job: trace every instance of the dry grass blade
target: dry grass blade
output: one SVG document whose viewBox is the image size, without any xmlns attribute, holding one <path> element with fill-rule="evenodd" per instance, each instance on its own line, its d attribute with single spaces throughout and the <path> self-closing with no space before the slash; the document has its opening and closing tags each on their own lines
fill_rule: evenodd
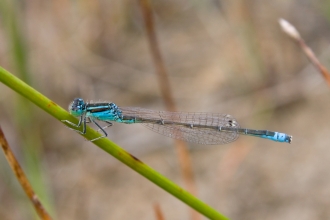
<svg viewBox="0 0 330 220">
<path fill-rule="evenodd" d="M 154 204 L 154 209 L 156 217 L 157 220 L 165 220 L 164 216 L 159 204 L 157 203 Z"/>
<path fill-rule="evenodd" d="M 165 102 L 166 108 L 170 111 L 176 111 L 176 108 L 173 96 L 172 95 L 170 84 L 165 66 L 160 50 L 154 26 L 154 23 L 150 1 L 151 0 L 139 0 L 140 5 L 144 21 L 149 44 L 151 53 L 156 71 L 158 77 L 159 87 L 160 87 L 162 96 Z M 188 151 L 186 143 L 176 139 L 175 144 L 176 148 L 179 159 L 181 170 L 183 174 L 184 180 L 189 192 L 190 192 L 195 196 L 197 191 L 194 181 L 193 174 L 190 157 Z M 193 210 L 191 214 L 193 220 L 200 220 L 200 215 Z"/>
<path fill-rule="evenodd" d="M 3 150 L 7 160 L 14 172 L 20 184 L 35 208 L 35 209 L 39 216 L 42 220 L 51 220 L 51 218 L 46 211 L 35 193 L 32 188 L 32 187 L 27 178 L 18 162 L 10 148 L 6 140 L 3 132 L 1 126 L 0 128 L 0 144 Z"/>
<path fill-rule="evenodd" d="M 162 56 L 160 51 L 158 42 L 154 26 L 154 22 L 152 14 L 151 5 L 149 0 L 139 0 L 142 12 L 149 44 L 151 53 L 154 63 L 158 77 L 159 84 L 164 101 L 166 106 L 169 111 L 176 111 L 175 103 L 172 95 L 169 81 L 168 76 Z"/>
<path fill-rule="evenodd" d="M 283 19 L 280 19 L 279 22 L 281 26 L 282 30 L 295 40 L 300 46 L 303 50 L 308 58 L 321 74 L 322 74 L 326 81 L 328 85 L 329 87 L 330 85 L 330 75 L 329 71 L 325 68 L 317 58 L 314 53 L 311 49 L 305 42 L 295 27 L 287 21 Z"/>
</svg>

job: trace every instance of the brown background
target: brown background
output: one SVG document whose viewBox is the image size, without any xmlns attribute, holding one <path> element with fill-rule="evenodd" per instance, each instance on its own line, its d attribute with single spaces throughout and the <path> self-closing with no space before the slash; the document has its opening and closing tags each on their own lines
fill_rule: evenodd
<svg viewBox="0 0 330 220">
<path fill-rule="evenodd" d="M 223 1 L 182 1 L 154 1 L 153 6 L 159 43 L 168 71 L 174 97 L 178 107 L 182 111 L 229 113 L 237 118 L 242 127 L 280 131 L 293 135 L 293 143 L 289 145 L 250 137 L 243 137 L 231 144 L 216 146 L 189 145 L 198 192 L 198 197 L 232 219 L 301 219 L 330 219 L 330 182 L 329 165 L 330 157 L 329 88 L 321 76 L 310 64 L 301 50 L 279 27 L 278 18 L 284 18 L 294 24 L 325 66 L 329 67 L 330 51 L 330 4 L 327 0 Z M 95 101 L 111 101 L 121 106 L 136 106 L 159 110 L 165 109 L 157 82 L 140 11 L 137 1 L 91 1 L 48 1 L 34 0 L 18 2 L 8 0 L 1 2 L 0 43 L 0 64 L 18 76 L 20 68 L 14 57 L 13 42 L 8 17 L 12 8 L 20 31 L 19 35 L 25 43 L 30 84 L 57 103 L 66 108 L 73 98 L 78 97 Z M 186 205 L 157 187 L 36 107 L 32 107 L 34 115 L 26 112 L 17 94 L 0 84 L 0 122 L 10 144 L 28 176 L 34 182 L 38 175 L 33 170 L 34 165 L 41 167 L 41 182 L 34 187 L 54 219 L 155 219 L 153 205 L 158 203 L 166 219 L 177 220 L 190 219 L 190 214 Z M 111 139 L 143 161 L 178 184 L 184 186 L 172 140 L 152 132 L 140 125 L 115 125 L 107 131 Z M 34 213 L 1 152 L 0 157 L 0 219 L 35 219 Z M 32 136 L 37 137 L 34 147 L 24 148 L 25 139 Z M 25 151 L 36 151 L 37 158 L 31 158 Z"/>
</svg>

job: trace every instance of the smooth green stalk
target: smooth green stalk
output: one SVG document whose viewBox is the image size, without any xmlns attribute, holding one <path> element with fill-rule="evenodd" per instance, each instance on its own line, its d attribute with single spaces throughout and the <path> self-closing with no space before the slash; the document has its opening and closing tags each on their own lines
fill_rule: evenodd
<svg viewBox="0 0 330 220">
<path fill-rule="evenodd" d="M 118 146 L 118 145 L 106 138 L 102 138 L 94 142 L 93 143 L 119 160 L 154 183 L 202 214 L 211 219 L 223 220 L 228 218 L 224 216 L 208 205 L 198 199 L 185 190 L 175 184 L 129 153 Z M 69 114 L 68 112 L 46 97 L 7 71 L 0 67 L 0 81 L 35 104 L 48 113 L 59 120 L 69 120 L 74 123 L 78 123 L 78 119 Z M 88 139 L 93 139 L 100 136 L 98 132 L 87 126 L 87 131 L 84 137 Z"/>
</svg>

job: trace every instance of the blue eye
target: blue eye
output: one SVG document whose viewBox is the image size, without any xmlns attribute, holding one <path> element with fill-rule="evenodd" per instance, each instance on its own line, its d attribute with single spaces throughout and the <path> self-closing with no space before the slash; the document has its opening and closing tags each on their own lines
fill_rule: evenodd
<svg viewBox="0 0 330 220">
<path fill-rule="evenodd" d="M 83 99 L 79 98 L 75 98 L 77 99 L 74 99 L 72 103 L 69 106 L 69 110 L 70 114 L 71 114 L 77 117 L 82 115 L 84 111 L 85 107 L 85 103 L 84 103 Z"/>
</svg>

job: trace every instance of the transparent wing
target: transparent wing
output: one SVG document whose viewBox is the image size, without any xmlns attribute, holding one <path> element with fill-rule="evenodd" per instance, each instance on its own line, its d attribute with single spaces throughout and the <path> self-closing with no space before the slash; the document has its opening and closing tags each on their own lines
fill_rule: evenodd
<svg viewBox="0 0 330 220">
<path fill-rule="evenodd" d="M 207 113 L 198 113 L 174 112 L 158 111 L 133 107 L 122 107 L 120 109 L 124 117 L 136 119 L 136 123 L 141 123 L 148 128 L 158 133 L 172 138 L 200 144 L 224 144 L 235 141 L 238 137 L 238 133 L 235 131 L 230 132 L 226 131 L 219 131 L 219 127 L 231 127 L 238 128 L 240 127 L 236 120 L 232 116 L 227 114 Z"/>
</svg>

